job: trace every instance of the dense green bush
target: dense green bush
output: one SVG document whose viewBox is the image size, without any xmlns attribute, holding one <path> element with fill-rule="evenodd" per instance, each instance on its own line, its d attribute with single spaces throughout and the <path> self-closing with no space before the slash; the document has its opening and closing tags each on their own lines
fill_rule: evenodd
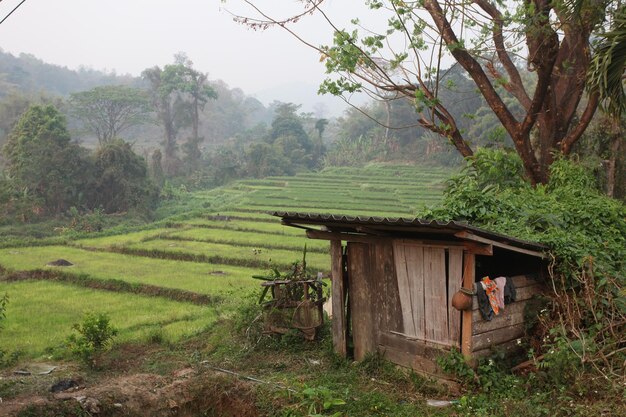
<svg viewBox="0 0 626 417">
<path fill-rule="evenodd" d="M 93 214 L 97 217 L 104 215 L 132 211 L 140 215 L 150 214 L 157 204 L 159 191 L 149 178 L 147 166 L 143 158 L 135 154 L 130 144 L 120 140 L 109 141 L 92 153 L 71 140 L 64 116 L 52 105 L 33 105 L 22 115 L 9 135 L 2 152 L 6 159 L 6 167 L 0 173 L 0 225 L 56 218 L 69 214 L 70 220 L 69 229 L 84 230 L 98 230 L 102 227 L 83 227 L 75 222 L 77 216 Z"/>
<path fill-rule="evenodd" d="M 90 171 L 85 149 L 72 142 L 66 124 L 65 117 L 52 105 L 33 105 L 24 113 L 8 136 L 7 141 L 2 150 L 7 162 L 6 173 L 11 179 L 12 186 L 16 191 L 8 203 L 12 206 L 18 204 L 15 199 L 24 201 L 26 196 L 31 203 L 40 202 L 41 204 L 30 207 L 31 212 L 58 214 L 63 212 L 71 206 L 77 206 L 81 202 L 84 189 L 84 174 Z M 23 210 L 24 216 L 29 210 Z"/>
<path fill-rule="evenodd" d="M 546 185 L 532 186 L 523 179 L 521 162 L 517 156 L 511 153 L 483 149 L 472 158 L 462 173 L 449 180 L 441 207 L 426 211 L 423 216 L 443 220 L 450 219 L 463 220 L 490 230 L 546 244 L 556 258 L 559 271 L 569 276 L 574 275 L 592 261 L 595 272 L 623 276 L 626 266 L 626 206 L 620 202 L 605 196 L 595 188 L 595 180 L 583 165 L 566 160 L 557 160 L 551 168 L 551 181 Z M 569 280 L 572 286 L 577 282 Z"/>
<path fill-rule="evenodd" d="M 130 144 L 121 140 L 114 140 L 98 148 L 93 155 L 94 167 L 94 174 L 92 179 L 88 201 L 90 208 L 103 208 L 105 213 L 112 213 L 123 212 L 136 208 L 148 210 L 154 208 L 158 199 L 158 190 L 149 179 L 146 161 L 134 152 Z"/>
</svg>

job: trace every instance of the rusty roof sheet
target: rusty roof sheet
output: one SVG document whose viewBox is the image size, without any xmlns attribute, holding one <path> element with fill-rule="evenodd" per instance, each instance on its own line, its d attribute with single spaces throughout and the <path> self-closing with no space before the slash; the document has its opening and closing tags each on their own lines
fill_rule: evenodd
<svg viewBox="0 0 626 417">
<path fill-rule="evenodd" d="M 540 251 L 546 250 L 547 246 L 539 243 L 520 239 L 472 226 L 464 222 L 452 221 L 445 222 L 433 220 L 427 220 L 416 218 L 361 216 L 355 216 L 336 214 L 327 214 L 292 212 L 276 211 L 269 214 L 281 218 L 285 223 L 314 225 L 345 228 L 357 232 L 356 227 L 367 227 L 375 231 L 378 227 L 384 227 L 388 232 L 390 227 L 394 230 L 400 231 L 404 229 L 416 233 L 423 233 L 434 232 L 452 235 L 461 231 L 467 231 L 484 238 L 518 247 Z"/>
</svg>

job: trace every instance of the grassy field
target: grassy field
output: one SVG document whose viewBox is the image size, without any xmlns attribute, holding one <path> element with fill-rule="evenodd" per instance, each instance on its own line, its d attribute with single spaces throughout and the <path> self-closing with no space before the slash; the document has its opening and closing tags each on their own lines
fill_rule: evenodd
<svg viewBox="0 0 626 417">
<path fill-rule="evenodd" d="M 56 283 L 29 281 L 3 284 L 2 290 L 10 294 L 9 318 L 3 326 L 1 342 L 4 350 L 11 352 L 16 351 L 27 357 L 36 357 L 46 355 L 62 349 L 64 341 L 71 332 L 72 324 L 78 321 L 83 314 L 89 311 L 106 312 L 120 332 L 118 338 L 119 342 L 147 338 L 156 332 L 167 339 L 174 341 L 202 330 L 214 322 L 218 315 L 214 308 L 149 297 L 101 291 Z"/>
<path fill-rule="evenodd" d="M 35 246 L 16 245 L 0 249 L 0 294 L 8 293 L 9 302 L 3 329 L 0 333 L 0 347 L 9 352 L 19 352 L 24 358 L 38 358 L 59 351 L 72 326 L 88 311 L 109 313 L 114 325 L 120 329 L 119 342 L 144 340 L 157 330 L 173 342 L 202 331 L 219 317 L 229 315 L 243 298 L 259 290 L 258 281 L 251 279 L 252 275 L 265 273 L 272 267 L 285 269 L 302 258 L 303 246 L 307 244 L 307 264 L 313 272 L 329 270 L 328 242 L 305 239 L 303 230 L 282 226 L 278 218 L 270 215 L 266 211 L 290 211 L 412 218 L 418 208 L 437 203 L 449 172 L 442 168 L 372 165 L 365 168 L 337 168 L 294 176 L 241 181 L 225 188 L 184 194 L 179 200 L 166 202 L 159 210 L 160 221 L 143 229 L 75 238 L 42 240 Z M 58 259 L 66 259 L 74 265 L 69 267 L 50 267 L 45 264 Z M 204 306 L 199 300 L 209 300 Z M 204 297 L 195 299 L 194 294 Z"/>
</svg>

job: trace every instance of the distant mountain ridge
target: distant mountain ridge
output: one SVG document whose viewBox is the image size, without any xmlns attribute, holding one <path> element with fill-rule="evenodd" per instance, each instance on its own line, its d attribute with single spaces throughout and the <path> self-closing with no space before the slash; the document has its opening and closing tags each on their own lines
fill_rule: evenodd
<svg viewBox="0 0 626 417">
<path fill-rule="evenodd" d="M 13 94 L 36 97 L 40 95 L 65 98 L 76 92 L 89 90 L 98 86 L 123 84 L 140 88 L 148 88 L 142 78 L 129 75 L 120 75 L 116 73 L 84 68 L 73 70 L 62 66 L 49 64 L 30 54 L 20 54 L 16 56 L 0 49 L 0 101 Z M 268 125 L 272 121 L 274 111 L 272 106 L 266 106 L 257 99 L 244 93 L 241 89 L 229 87 L 226 83 L 220 80 L 209 80 L 218 95 L 218 99 L 209 101 L 202 112 L 201 135 L 206 138 L 205 145 L 218 145 L 260 124 Z M 158 147 L 162 137 L 161 129 L 153 124 L 145 124 L 125 132 L 125 138 L 135 143 L 137 149 L 152 149 Z M 77 123 L 67 114 L 72 132 L 72 136 L 89 146 L 95 146 L 95 138 L 86 132 L 72 129 Z M 0 126 L 0 135 L 4 136 L 8 132 Z M 181 138 L 184 138 L 185 132 L 181 132 Z"/>
<path fill-rule="evenodd" d="M 97 70 L 82 68 L 78 70 L 72 70 L 66 67 L 46 63 L 33 55 L 23 53 L 16 56 L 0 50 L 0 97 L 4 96 L 15 90 L 25 92 L 46 92 L 53 95 L 66 96 L 74 92 L 81 91 L 104 85 L 117 84 L 136 85 L 140 83 L 140 79 L 127 75 L 119 75 Z"/>
</svg>

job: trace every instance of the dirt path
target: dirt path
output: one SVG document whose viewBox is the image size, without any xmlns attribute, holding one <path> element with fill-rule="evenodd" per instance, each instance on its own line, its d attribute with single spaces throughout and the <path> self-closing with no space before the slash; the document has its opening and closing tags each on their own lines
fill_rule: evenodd
<svg viewBox="0 0 626 417">
<path fill-rule="evenodd" d="M 17 417 L 21 411 L 24 415 L 61 416 L 88 415 L 97 416 L 173 416 L 188 417 L 200 415 L 231 417 L 255 417 L 260 415 L 255 406 L 255 393 L 250 384 L 211 372 L 199 372 L 191 368 L 176 371 L 168 377 L 147 373 L 125 375 L 103 380 L 92 386 L 80 386 L 55 394 L 51 393 L 12 399 L 0 404 L 0 416 Z"/>
</svg>

